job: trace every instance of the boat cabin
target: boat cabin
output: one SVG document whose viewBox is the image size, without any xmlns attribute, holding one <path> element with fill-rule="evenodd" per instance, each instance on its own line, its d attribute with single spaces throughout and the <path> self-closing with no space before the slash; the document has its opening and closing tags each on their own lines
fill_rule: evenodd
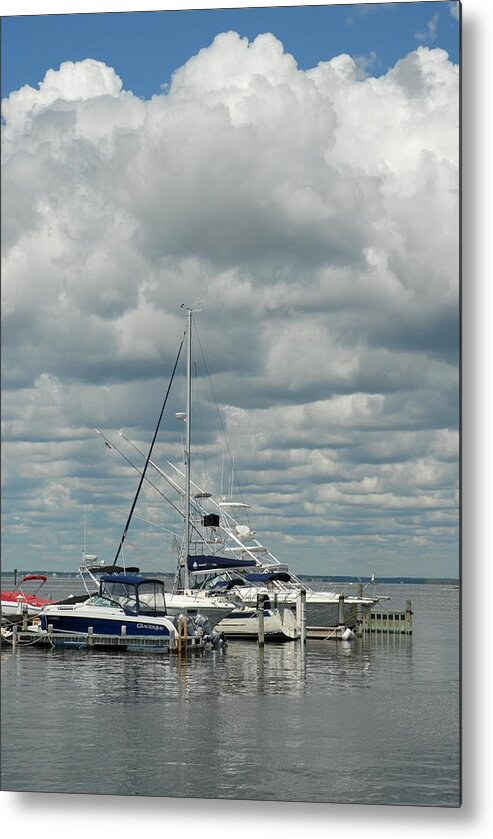
<svg viewBox="0 0 493 839">
<path fill-rule="evenodd" d="M 124 609 L 125 613 L 150 616 L 167 616 L 164 581 L 144 577 L 140 575 L 122 574 L 108 574 L 101 577 L 99 593 L 92 598 L 93 605 L 116 605 Z"/>
</svg>

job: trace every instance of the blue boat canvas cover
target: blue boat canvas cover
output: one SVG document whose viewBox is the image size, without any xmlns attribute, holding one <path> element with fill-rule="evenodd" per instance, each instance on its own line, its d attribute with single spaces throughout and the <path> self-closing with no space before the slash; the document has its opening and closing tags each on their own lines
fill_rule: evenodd
<svg viewBox="0 0 493 839">
<path fill-rule="evenodd" d="M 243 560 L 209 555 L 188 555 L 188 570 L 195 573 L 205 572 L 218 569 L 230 569 L 250 567 L 255 567 L 257 564 L 254 559 Z"/>
</svg>

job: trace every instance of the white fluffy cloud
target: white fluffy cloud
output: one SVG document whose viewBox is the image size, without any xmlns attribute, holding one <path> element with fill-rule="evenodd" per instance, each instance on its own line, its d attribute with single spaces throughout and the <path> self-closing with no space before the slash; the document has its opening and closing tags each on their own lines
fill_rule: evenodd
<svg viewBox="0 0 493 839">
<path fill-rule="evenodd" d="M 456 546 L 458 287 L 458 70 L 442 50 L 420 47 L 379 78 L 367 77 L 352 58 L 344 54 L 304 72 L 270 33 L 249 42 L 228 31 L 176 71 L 166 92 L 145 102 L 126 90 L 113 69 L 91 59 L 49 70 L 37 89 L 25 86 L 3 101 L 3 283 L 5 500 L 9 507 L 7 558 L 20 549 L 36 564 L 33 531 L 21 532 L 14 516 L 39 527 L 58 522 L 60 537 L 52 564 L 66 565 L 64 545 L 76 551 L 75 523 L 84 503 L 100 509 L 125 505 L 132 492 L 131 468 L 104 456 L 90 429 L 129 427 L 148 440 L 185 323 L 179 304 L 202 303 L 198 326 L 217 396 L 235 443 L 237 469 L 258 505 L 272 540 L 303 571 L 299 539 L 313 571 L 366 573 L 378 534 L 395 540 L 382 554 L 382 571 L 402 573 L 399 557 L 414 558 L 419 573 L 453 573 Z M 217 417 L 211 404 L 203 408 L 205 446 L 218 455 Z M 309 544 L 338 536 L 338 551 L 316 568 Z M 173 425 L 165 432 L 166 454 L 179 458 L 180 433 Z M 290 525 L 271 507 L 290 488 Z M 101 512 L 100 544 L 111 546 L 118 525 L 105 526 Z"/>
</svg>

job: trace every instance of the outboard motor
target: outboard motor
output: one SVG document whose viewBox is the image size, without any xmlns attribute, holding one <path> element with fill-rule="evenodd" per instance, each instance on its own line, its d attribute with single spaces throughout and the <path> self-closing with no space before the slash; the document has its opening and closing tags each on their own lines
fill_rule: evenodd
<svg viewBox="0 0 493 839">
<path fill-rule="evenodd" d="M 209 619 L 200 613 L 195 616 L 195 625 L 203 630 L 203 639 L 206 644 L 210 644 L 213 649 L 221 649 L 227 647 L 227 642 L 222 633 L 215 631 Z"/>
<path fill-rule="evenodd" d="M 200 632 L 200 626 L 195 615 L 193 617 L 185 613 L 181 612 L 176 617 L 173 621 L 177 628 L 181 625 L 186 624 L 186 632 L 188 637 L 193 637 L 197 636 Z"/>
</svg>

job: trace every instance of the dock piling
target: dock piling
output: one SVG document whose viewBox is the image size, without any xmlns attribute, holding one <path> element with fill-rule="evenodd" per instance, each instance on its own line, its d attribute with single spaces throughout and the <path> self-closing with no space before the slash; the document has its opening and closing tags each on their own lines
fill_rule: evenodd
<svg viewBox="0 0 493 839">
<path fill-rule="evenodd" d="M 306 644 L 306 589 L 301 589 L 299 597 L 300 597 L 300 640 L 303 646 Z"/>
<path fill-rule="evenodd" d="M 412 616 L 413 614 L 411 604 L 411 600 L 406 600 L 406 608 L 405 612 L 406 618 L 406 627 L 408 632 L 412 632 Z"/>
<path fill-rule="evenodd" d="M 355 629 L 355 634 L 359 637 L 363 634 L 363 624 L 364 616 L 363 603 L 359 602 L 356 608 L 356 613 L 357 625 Z M 363 598 L 363 584 L 359 581 L 357 588 L 357 597 L 361 599 Z"/>
<path fill-rule="evenodd" d="M 257 594 L 257 604 L 258 626 L 258 642 L 259 646 L 264 646 L 265 635 L 264 628 L 264 604 L 265 596 L 262 594 Z"/>
<path fill-rule="evenodd" d="M 345 599 L 343 594 L 341 594 L 340 596 L 339 594 L 338 611 L 338 625 L 341 626 L 345 625 L 344 608 L 344 601 Z"/>
</svg>

